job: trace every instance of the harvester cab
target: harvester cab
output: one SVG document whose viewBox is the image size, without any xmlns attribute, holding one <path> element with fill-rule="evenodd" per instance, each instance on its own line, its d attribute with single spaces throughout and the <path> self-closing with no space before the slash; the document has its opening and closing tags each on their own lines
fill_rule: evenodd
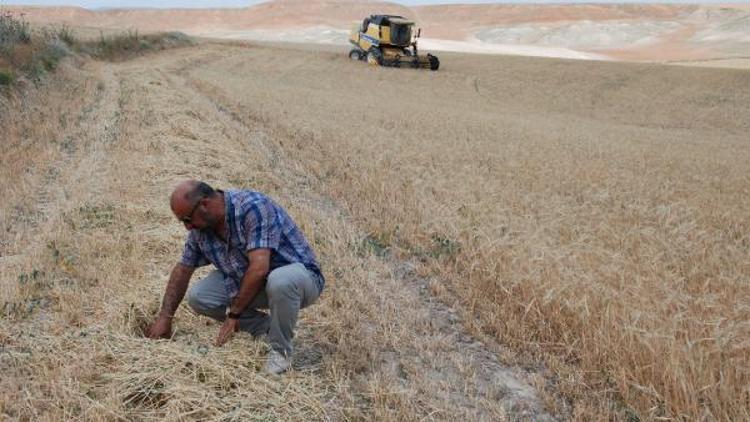
<svg viewBox="0 0 750 422">
<path fill-rule="evenodd" d="M 421 29 L 414 30 L 415 23 L 400 16 L 388 15 L 372 15 L 352 27 L 349 40 L 353 47 L 348 56 L 354 60 L 364 60 L 373 65 L 397 67 L 406 67 L 430 69 L 434 71 L 439 69 L 439 61 L 437 57 L 430 54 L 419 56 L 416 42 L 421 34 Z"/>
</svg>

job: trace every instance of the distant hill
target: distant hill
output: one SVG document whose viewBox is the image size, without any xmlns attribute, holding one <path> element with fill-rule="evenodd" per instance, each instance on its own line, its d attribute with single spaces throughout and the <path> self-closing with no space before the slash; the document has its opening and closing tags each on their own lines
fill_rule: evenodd
<svg viewBox="0 0 750 422">
<path fill-rule="evenodd" d="M 380 13 L 401 15 L 418 21 L 430 47 L 485 52 L 512 51 L 507 46 L 526 46 L 546 49 L 551 55 L 572 56 L 553 52 L 572 51 L 587 52 L 606 57 L 630 60 L 680 60 L 733 57 L 741 56 L 750 50 L 750 6 L 650 5 L 639 4 L 601 5 L 590 4 L 558 5 L 461 4 L 409 7 L 389 2 L 330 0 L 277 0 L 240 9 L 119 9 L 94 11 L 73 7 L 32 7 L 12 6 L 12 10 L 24 13 L 27 20 L 37 23 L 65 23 L 70 25 L 106 29 L 136 28 L 145 32 L 175 30 L 198 36 L 291 41 L 345 43 L 347 28 L 369 14 Z"/>
</svg>

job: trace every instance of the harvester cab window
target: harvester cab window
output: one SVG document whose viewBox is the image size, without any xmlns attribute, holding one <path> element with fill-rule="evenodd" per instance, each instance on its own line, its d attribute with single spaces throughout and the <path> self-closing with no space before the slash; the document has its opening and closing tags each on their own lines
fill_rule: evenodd
<svg viewBox="0 0 750 422">
<path fill-rule="evenodd" d="M 393 24 L 392 22 L 391 27 L 391 43 L 395 45 L 401 45 L 399 46 L 408 45 L 411 41 L 411 25 Z"/>
<path fill-rule="evenodd" d="M 365 18 L 363 21 L 361 29 L 362 32 L 367 32 L 370 21 L 370 19 L 369 18 Z"/>
</svg>

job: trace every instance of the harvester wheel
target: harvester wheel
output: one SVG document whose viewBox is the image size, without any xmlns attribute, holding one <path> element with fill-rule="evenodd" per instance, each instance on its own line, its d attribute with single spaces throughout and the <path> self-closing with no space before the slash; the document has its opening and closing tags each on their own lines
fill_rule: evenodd
<svg viewBox="0 0 750 422">
<path fill-rule="evenodd" d="M 360 51 L 356 49 L 352 49 L 349 54 L 349 58 L 356 61 L 362 60 L 362 55 Z"/>
<path fill-rule="evenodd" d="M 430 63 L 430 69 L 433 71 L 437 71 L 439 68 L 440 62 L 439 64 L 439 59 L 435 56 L 428 54 L 428 58 Z"/>
<path fill-rule="evenodd" d="M 370 65 L 377 66 L 381 65 L 382 63 L 382 58 L 380 53 L 378 50 L 372 49 L 374 50 L 370 50 L 367 54 L 367 61 Z"/>
</svg>

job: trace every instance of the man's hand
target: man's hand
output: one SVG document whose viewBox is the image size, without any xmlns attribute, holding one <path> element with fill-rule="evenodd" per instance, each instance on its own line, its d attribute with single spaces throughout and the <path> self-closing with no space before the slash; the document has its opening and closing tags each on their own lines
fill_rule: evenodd
<svg viewBox="0 0 750 422">
<path fill-rule="evenodd" d="M 232 302 L 230 306 L 236 313 L 241 313 L 256 296 L 262 288 L 266 277 L 269 271 L 271 250 L 258 248 L 248 252 L 248 257 L 249 265 L 242 280 L 239 292 Z M 221 328 L 215 342 L 215 346 L 219 347 L 226 343 L 239 328 L 239 320 L 230 318 L 227 318 Z"/>
<path fill-rule="evenodd" d="M 233 335 L 239 328 L 239 320 L 237 319 L 227 318 L 224 322 L 215 341 L 215 346 L 219 347 L 226 343 Z"/>
<path fill-rule="evenodd" d="M 170 338 L 171 336 L 171 332 L 172 318 L 168 316 L 159 315 L 149 328 L 147 335 L 149 339 Z"/>
<path fill-rule="evenodd" d="M 175 313 L 186 292 L 189 281 L 195 269 L 184 265 L 178 262 L 172 270 L 168 284 L 165 293 L 161 309 L 156 319 L 151 325 L 146 333 L 149 338 L 154 339 L 171 337 L 172 317 Z"/>
</svg>

